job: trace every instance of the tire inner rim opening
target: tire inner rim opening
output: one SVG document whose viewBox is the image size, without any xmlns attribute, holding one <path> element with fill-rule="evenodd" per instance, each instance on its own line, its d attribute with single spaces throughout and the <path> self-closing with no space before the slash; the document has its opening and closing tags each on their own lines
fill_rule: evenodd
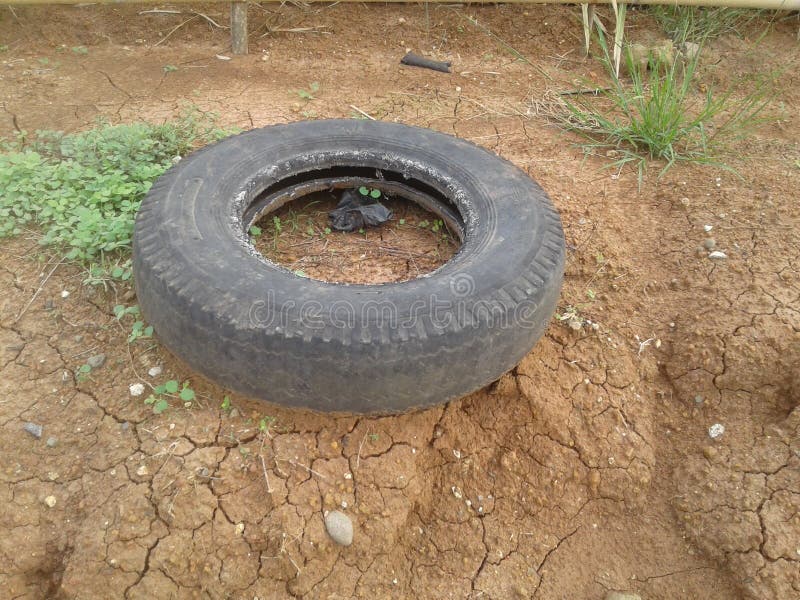
<svg viewBox="0 0 800 600">
<path fill-rule="evenodd" d="M 406 281 L 430 274 L 451 260 L 460 249 L 466 237 L 464 220 L 457 206 L 438 190 L 424 182 L 396 172 L 368 167 L 336 167 L 303 172 L 280 180 L 256 195 L 244 211 L 242 223 L 253 247 L 268 262 L 301 276 L 333 283 L 366 284 L 370 285 Z M 380 202 L 398 213 L 381 225 L 350 233 L 333 231 L 327 221 L 327 213 L 349 189 L 373 192 L 372 202 Z M 296 212 L 292 206 L 305 200 L 306 205 Z"/>
</svg>

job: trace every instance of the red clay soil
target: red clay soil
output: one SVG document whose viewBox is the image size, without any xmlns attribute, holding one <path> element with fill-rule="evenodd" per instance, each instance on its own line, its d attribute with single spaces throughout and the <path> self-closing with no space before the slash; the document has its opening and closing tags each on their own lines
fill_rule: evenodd
<svg viewBox="0 0 800 600">
<path fill-rule="evenodd" d="M 724 85 L 771 68 L 785 68 L 772 110 L 781 118 L 740 143 L 731 159 L 741 176 L 710 168 L 679 166 L 658 180 L 654 169 L 639 189 L 635 173 L 603 170 L 606 158 L 587 157 L 537 112 L 543 98 L 602 75 L 597 60 L 582 58 L 578 7 L 317 6 L 308 9 L 253 6 L 251 55 L 228 59 L 228 34 L 199 17 L 172 31 L 191 15 L 137 14 L 146 7 L 73 7 L 1 11 L 0 131 L 89 128 L 98 116 L 115 122 L 172 117 L 188 102 L 219 113 L 223 122 L 247 128 L 306 118 L 357 116 L 353 106 L 377 118 L 427 126 L 472 140 L 514 162 L 542 184 L 561 211 L 570 250 L 561 304 L 582 326 L 556 321 L 521 364 L 494 384 L 447 406 L 391 418 L 313 415 L 231 395 L 231 410 L 220 409 L 226 392 L 186 369 L 150 339 L 128 345 L 111 307 L 135 302 L 130 288 L 87 288 L 80 267 L 35 260 L 40 252 L 35 231 L 0 243 L 0 593 L 5 598 L 470 598 L 603 599 L 611 589 L 637 593 L 644 599 L 800 598 L 800 212 L 797 21 L 778 21 L 759 45 L 731 35 L 712 42 L 702 66 L 706 85 Z M 132 383 L 160 383 L 169 378 L 190 381 L 199 398 L 188 408 L 176 401 L 159 416 L 129 391 Z M 337 547 L 324 531 L 323 511 L 338 508 L 353 518 L 353 546 Z M 454 63 L 453 75 L 399 66 L 406 48 Z M 629 36 L 636 41 L 662 38 L 647 11 L 630 10 Z M 87 357 L 103 354 L 106 361 L 83 381 L 76 373 Z M 710 236 L 728 259 L 712 261 L 702 243 Z M 228 21 L 221 6 L 196 8 L 222 25 Z M 265 21 L 280 29 L 312 27 L 313 31 L 263 33 Z M 25 421 L 44 426 L 40 440 L 23 429 Z M 266 415 L 274 418 L 266 435 L 256 425 Z M 713 440 L 707 431 L 716 423 L 725 431 Z M 317 81 L 313 100 L 299 97 Z M 148 370 L 159 364 L 164 373 L 150 378 Z"/>
</svg>

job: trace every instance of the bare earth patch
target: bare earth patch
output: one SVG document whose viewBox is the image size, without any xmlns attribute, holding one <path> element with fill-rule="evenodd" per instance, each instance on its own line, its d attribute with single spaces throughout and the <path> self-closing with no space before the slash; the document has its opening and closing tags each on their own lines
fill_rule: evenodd
<svg viewBox="0 0 800 600">
<path fill-rule="evenodd" d="M 77 267 L 41 257 L 36 231 L 0 243 L 0 589 L 7 598 L 538 598 L 602 598 L 610 590 L 633 591 L 645 599 L 786 599 L 800 596 L 800 373 L 800 215 L 798 87 L 796 24 L 779 22 L 757 48 L 734 36 L 713 42 L 704 74 L 710 84 L 725 83 L 772 65 L 786 67 L 776 102 L 788 107 L 784 119 L 743 142 L 736 152 L 760 157 L 749 163 L 733 162 L 743 176 L 683 166 L 638 188 L 634 172 L 605 172 L 601 158 L 588 157 L 536 115 L 536 99 L 599 75 L 598 63 L 581 59 L 578 9 L 553 7 L 430 8 L 429 17 L 417 6 L 334 6 L 303 10 L 286 6 L 284 28 L 321 24 L 331 35 L 286 32 L 253 39 L 251 55 L 226 61 L 227 34 L 198 17 L 157 45 L 186 15 L 138 15 L 138 7 L 17 8 L 0 23 L 3 38 L 0 131 L 86 128 L 100 115 L 116 121 L 171 118 L 186 101 L 220 113 L 224 122 L 249 127 L 307 118 L 356 116 L 351 104 L 375 117 L 425 126 L 470 139 L 520 166 L 543 185 L 561 211 L 570 250 L 561 305 L 593 323 L 575 331 L 554 320 L 543 339 L 518 367 L 487 388 L 445 406 L 401 416 L 360 418 L 302 413 L 232 395 L 223 409 L 224 391 L 189 371 L 149 339 L 127 344 L 128 331 L 113 317 L 114 304 L 136 304 L 130 288 L 104 290 L 81 285 L 85 274 Z M 132 384 L 157 385 L 167 379 L 190 380 L 198 398 L 188 406 L 174 398 L 160 416 L 129 391 Z M 280 259 L 320 277 L 335 269 L 361 277 L 357 261 L 314 265 L 279 240 Z M 347 512 L 356 528 L 352 547 L 337 547 L 324 531 L 323 510 Z M 408 47 L 455 63 L 453 75 L 398 66 Z M 631 36 L 660 37 L 646 11 L 631 11 Z M 462 17 L 469 13 L 533 62 L 525 63 Z M 420 250 L 384 237 L 401 252 L 445 254 L 437 238 Z M 416 276 L 412 260 L 403 256 L 400 270 L 384 264 L 386 278 Z M 710 237 L 729 258 L 714 262 L 702 246 Z M 106 360 L 86 377 L 79 377 L 80 366 L 101 353 Z M 368 241 L 403 231 L 395 223 L 382 233 L 367 231 Z M 407 229 L 420 237 L 431 234 L 407 215 Z M 314 243 L 333 244 L 339 234 L 314 234 Z M 44 427 L 39 439 L 24 429 L 27 421 Z M 712 440 L 707 430 L 724 424 L 724 433 Z M 224 22 L 219 6 L 202 12 Z M 312 99 L 297 94 L 317 83 Z"/>
</svg>

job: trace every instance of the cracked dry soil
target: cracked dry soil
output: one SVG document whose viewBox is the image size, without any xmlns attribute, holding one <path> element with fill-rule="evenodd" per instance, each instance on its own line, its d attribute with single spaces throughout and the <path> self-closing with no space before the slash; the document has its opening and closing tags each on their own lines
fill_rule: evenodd
<svg viewBox="0 0 800 600">
<path fill-rule="evenodd" d="M 225 392 L 192 373 L 150 341 L 128 345 L 110 310 L 120 302 L 134 303 L 127 288 L 98 291 L 81 285 L 81 270 L 62 264 L 42 283 L 55 262 L 39 264 L 36 232 L 0 244 L 0 584 L 2 598 L 602 598 L 610 590 L 631 590 L 646 599 L 800 599 L 800 268 L 798 136 L 798 52 L 794 26 L 780 21 L 755 50 L 746 39 L 723 37 L 709 47 L 702 80 L 720 85 L 770 66 L 787 65 L 776 100 L 787 108 L 783 119 L 741 142 L 741 151 L 760 158 L 736 165 L 743 177 L 683 166 L 638 188 L 634 173 L 612 175 L 537 116 L 535 100 L 600 72 L 596 62 L 581 59 L 576 10 L 556 7 L 492 7 L 469 11 L 534 63 L 520 62 L 462 18 L 461 8 L 380 7 L 341 6 L 282 10 L 290 25 L 324 25 L 333 35 L 290 34 L 253 37 L 252 55 L 222 62 L 213 55 L 227 52 L 226 35 L 197 18 L 154 47 L 183 15 L 137 15 L 137 8 L 18 8 L 0 21 L 3 43 L 1 131 L 84 128 L 100 115 L 116 121 L 174 116 L 185 99 L 220 113 L 224 122 L 249 127 L 309 117 L 350 116 L 353 104 L 375 116 L 449 131 L 490 148 L 525 169 L 550 192 L 563 217 L 570 252 L 562 299 L 600 327 L 574 331 L 556 323 L 518 367 L 484 390 L 440 408 L 394 417 L 362 418 L 301 413 L 233 396 L 231 414 L 218 408 Z M 127 389 L 154 365 L 164 365 L 163 378 L 190 379 L 200 398 L 190 409 L 175 404 L 158 417 Z M 324 532 L 323 511 L 338 508 L 351 515 L 356 529 L 352 547 L 336 547 Z M 407 46 L 456 62 L 453 76 L 405 68 L 397 64 Z M 646 11 L 631 11 L 630 35 L 641 40 L 659 36 Z M 83 382 L 75 374 L 88 356 L 102 351 L 108 359 Z M 711 235 L 729 259 L 715 263 L 697 248 Z M 314 100 L 301 101 L 294 90 L 320 82 Z M 26 420 L 44 425 L 41 440 L 22 429 Z M 267 438 L 255 426 L 263 416 L 275 417 Z M 716 422 L 726 433 L 712 441 L 706 431 Z M 224 23 L 225 15 L 211 5 L 205 13 Z M 251 16 L 257 27 L 266 13 L 253 6 Z M 58 50 L 84 44 L 89 54 Z"/>
</svg>

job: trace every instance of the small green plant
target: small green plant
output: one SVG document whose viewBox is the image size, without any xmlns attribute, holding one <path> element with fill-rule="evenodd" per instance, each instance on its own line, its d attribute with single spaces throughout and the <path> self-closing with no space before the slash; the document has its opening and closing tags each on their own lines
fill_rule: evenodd
<svg viewBox="0 0 800 600">
<path fill-rule="evenodd" d="M 230 412 L 232 409 L 231 401 L 230 397 L 226 395 L 225 397 L 224 395 L 223 401 L 220 406 L 221 409 L 226 412 Z"/>
<path fill-rule="evenodd" d="M 179 394 L 179 398 L 186 403 L 191 402 L 195 399 L 196 395 L 194 390 L 189 386 L 189 381 L 184 382 Z"/>
<path fill-rule="evenodd" d="M 118 321 L 122 321 L 122 318 L 129 315 L 138 316 L 140 312 L 138 305 L 134 305 L 127 307 L 123 305 L 116 305 L 113 309 L 113 313 Z"/>
<path fill-rule="evenodd" d="M 9 46 L 5 44 L 1 44 L 3 45 L 0 45 L 0 52 L 6 52 L 9 50 Z"/>
<path fill-rule="evenodd" d="M 264 416 L 259 422 L 258 428 L 261 433 L 266 434 L 275 421 L 275 417 L 271 416 Z"/>
<path fill-rule="evenodd" d="M 71 51 L 76 54 L 83 55 L 87 55 L 88 53 L 88 49 L 84 46 L 76 46 L 71 48 Z"/>
<path fill-rule="evenodd" d="M 373 199 L 378 199 L 382 196 L 382 192 L 378 189 L 372 188 L 368 188 L 365 186 L 361 186 L 358 190 L 359 194 L 363 196 L 368 196 Z"/>
<path fill-rule="evenodd" d="M 262 229 L 259 227 L 254 225 L 250 227 L 249 231 L 250 235 L 254 237 L 258 237 L 262 235 Z"/>
<path fill-rule="evenodd" d="M 280 234 L 282 231 L 283 227 L 282 223 L 281 218 L 277 216 L 273 216 L 272 223 L 273 221 L 273 227 L 276 234 Z"/>
<path fill-rule="evenodd" d="M 80 382 L 86 381 L 89 377 L 90 372 L 91 373 L 92 369 L 91 365 L 87 364 L 82 364 L 78 369 L 76 377 L 77 381 Z"/>
<path fill-rule="evenodd" d="M 166 410 L 169 406 L 168 398 L 174 398 L 177 393 L 178 398 L 184 402 L 184 406 L 190 407 L 196 395 L 187 380 L 182 385 L 176 380 L 169 380 L 155 387 L 154 386 L 153 391 L 144 401 L 144 405 L 151 405 L 155 414 L 160 414 Z"/>
<path fill-rule="evenodd" d="M 325 235 L 329 235 L 331 232 L 332 231 L 330 227 L 325 227 L 324 229 L 324 233 Z M 800 166 L 800 164 L 797 165 Z"/>
<path fill-rule="evenodd" d="M 127 339 L 128 343 L 132 343 L 141 338 L 151 338 L 153 333 L 153 326 L 145 326 L 143 321 L 137 319 L 133 322 L 132 327 Z M 138 305 L 127 307 L 123 305 L 117 305 L 112 309 L 117 321 L 121 321 L 127 315 L 138 317 L 140 312 Z"/>
<path fill-rule="evenodd" d="M 399 219 L 399 224 L 401 225 L 405 225 L 406 221 L 404 218 L 400 218 L 402 219 Z"/>
<path fill-rule="evenodd" d="M 83 281 L 84 285 L 101 286 L 106 290 L 112 283 L 126 283 L 132 278 L 132 268 L 131 259 L 127 259 L 117 258 L 113 260 L 105 256 L 101 256 L 99 261 L 90 263 L 87 269 L 87 274 Z"/>
<path fill-rule="evenodd" d="M 430 222 L 427 220 L 423 220 L 418 223 L 418 227 L 423 228 L 427 228 L 430 226 Z"/>
<path fill-rule="evenodd" d="M 166 73 L 174 72 L 178 70 L 177 66 L 170 64 L 166 64 L 168 65 L 164 65 L 163 70 Z"/>
<path fill-rule="evenodd" d="M 625 48 L 624 59 L 631 81 L 630 86 L 616 76 L 604 36 L 599 32 L 599 40 L 603 53 L 603 61 L 609 74 L 610 86 L 597 96 L 591 95 L 565 101 L 566 110 L 555 118 L 563 128 L 580 134 L 590 141 L 583 146 L 587 153 L 612 150 L 617 159 L 610 165 L 620 169 L 629 164 L 637 168 L 640 186 L 648 163 L 651 159 L 665 161 L 659 177 L 679 162 L 712 165 L 731 170 L 719 157 L 725 149 L 767 120 L 762 114 L 772 94 L 772 74 L 755 82 L 755 89 L 742 97 L 736 97 L 731 89 L 715 96 L 710 89 L 704 94 L 696 94 L 695 75 L 700 52 L 685 62 L 677 61 L 669 63 L 653 55 L 646 68 L 635 60 L 629 47 Z"/>
<path fill-rule="evenodd" d="M 371 442 L 377 442 L 379 439 L 379 434 L 375 433 L 370 433 L 368 437 Z"/>
<path fill-rule="evenodd" d="M 314 94 L 319 91 L 320 87 L 318 82 L 312 82 L 310 85 L 308 90 L 302 89 L 298 89 L 295 93 L 302 99 L 307 101 L 311 100 L 315 98 Z"/>
<path fill-rule="evenodd" d="M 431 225 L 431 229 L 433 232 L 437 232 L 444 227 L 444 224 L 442 220 L 434 220 L 433 224 Z"/>
<path fill-rule="evenodd" d="M 144 338 L 151 338 L 153 333 L 153 326 L 145 326 L 144 321 L 137 321 L 133 323 L 131 331 L 128 336 L 127 340 L 129 344 L 134 342 L 139 339 Z"/>
</svg>

